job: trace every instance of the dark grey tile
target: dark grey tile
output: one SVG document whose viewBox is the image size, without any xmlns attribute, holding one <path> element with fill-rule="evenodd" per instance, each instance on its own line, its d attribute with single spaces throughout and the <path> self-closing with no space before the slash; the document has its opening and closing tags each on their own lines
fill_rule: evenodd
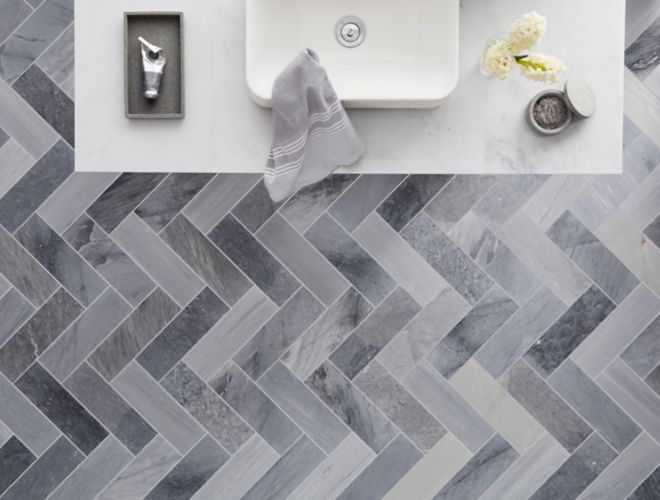
<svg viewBox="0 0 660 500">
<path fill-rule="evenodd" d="M 17 232 L 15 236 L 22 245 L 84 306 L 91 304 L 107 287 L 107 282 L 86 262 L 51 228 L 35 213 Z"/>
<path fill-rule="evenodd" d="M 43 500 L 86 458 L 71 442 L 62 436 L 42 455 L 33 464 L 2 496 L 2 500 Z"/>
<path fill-rule="evenodd" d="M 610 448 L 604 440 L 594 433 L 574 454 L 565 461 L 562 465 L 534 494 L 530 500 L 554 500 L 560 498 L 576 498 L 617 456 L 616 452 Z"/>
<path fill-rule="evenodd" d="M 493 284 L 492 280 L 459 248 L 445 235 L 429 216 L 422 212 L 400 233 L 408 243 L 419 253 L 469 302 L 473 305 L 490 289 Z"/>
<path fill-rule="evenodd" d="M 258 379 L 281 355 L 318 317 L 324 310 L 323 306 L 306 288 L 301 288 L 256 334 L 252 336 L 233 358 L 234 362 L 253 379 Z"/>
<path fill-rule="evenodd" d="M 644 380 L 649 387 L 660 397 L 660 364 L 646 376 Z"/>
<path fill-rule="evenodd" d="M 39 364 L 35 363 L 16 381 L 16 385 L 82 452 L 88 455 L 93 450 L 104 440 L 108 433 L 94 417 L 74 399 L 68 391 L 62 386 Z"/>
<path fill-rule="evenodd" d="M 439 175 L 410 175 L 389 195 L 377 209 L 377 213 L 397 231 L 399 231 L 452 179 L 453 175 L 441 174 Z"/>
<path fill-rule="evenodd" d="M 90 217 L 104 229 L 107 233 L 111 233 L 148 195 L 164 178 L 166 174 L 158 173 L 124 173 L 103 192 L 104 193 L 86 210 Z"/>
<path fill-rule="evenodd" d="M 569 358 L 548 379 L 549 384 L 578 412 L 582 415 L 601 436 L 609 442 L 612 447 L 621 453 L 638 436 L 641 430 L 603 391 L 598 385 L 575 365 Z"/>
<path fill-rule="evenodd" d="M 523 361 L 517 361 L 499 380 L 500 384 L 567 450 L 572 453 L 592 432 L 591 427 L 578 415 Z"/>
<path fill-rule="evenodd" d="M 276 203 L 272 201 L 263 181 L 256 184 L 230 212 L 251 231 L 255 232 L 283 205 L 286 200 Z"/>
<path fill-rule="evenodd" d="M 660 491 L 660 466 L 653 473 L 649 475 L 639 487 L 629 496 L 627 500 L 656 500 L 658 492 Z"/>
<path fill-rule="evenodd" d="M 233 306 L 249 290 L 252 285 L 251 281 L 204 235 L 183 215 L 178 215 L 161 233 L 161 237 L 197 274 L 205 280 L 209 287 L 215 291 L 228 305 Z"/>
<path fill-rule="evenodd" d="M 0 0 L 0 9 L 3 13 L 2 20 L 0 20 L 0 43 L 4 42 L 25 19 L 32 13 L 32 9 L 22 0 Z"/>
<path fill-rule="evenodd" d="M 0 317 L 3 321 L 0 321 L 0 346 L 15 333 L 18 329 L 34 312 L 33 306 L 26 300 L 14 289 L 10 289 L 0 300 Z"/>
<path fill-rule="evenodd" d="M 130 405 L 86 363 L 84 363 L 66 379 L 64 385 L 110 432 L 134 454 L 138 454 L 157 434 L 152 428 Z"/>
<path fill-rule="evenodd" d="M 493 287 L 474 307 L 438 344 L 428 355 L 428 359 L 432 366 L 448 379 L 484 344 L 513 314 L 517 309 L 517 305 L 498 287 Z"/>
<path fill-rule="evenodd" d="M 373 304 L 379 304 L 394 288 L 397 284 L 382 267 L 356 243 L 354 239 L 331 218 L 326 214 L 319 219 L 306 233 L 307 238 L 344 276 L 349 281 Z"/>
<path fill-rule="evenodd" d="M 596 286 L 591 286 L 541 337 L 527 352 L 524 357 L 535 369 L 545 377 L 551 374 L 577 347 L 616 307 Z"/>
<path fill-rule="evenodd" d="M 258 286 L 277 304 L 281 306 L 298 288 L 300 284 L 230 213 L 209 234 L 209 238 Z"/>
<path fill-rule="evenodd" d="M 161 384 L 169 393 L 180 404 L 230 453 L 234 453 L 254 434 L 248 426 L 219 396 L 184 363 L 180 362 L 162 379 Z"/>
<path fill-rule="evenodd" d="M 24 446 L 14 435 L 5 443 L 0 448 L 0 495 L 2 495 L 13 482 L 33 463 L 36 458 L 29 449 Z"/>
<path fill-rule="evenodd" d="M 480 497 L 499 477 L 505 471 L 509 468 L 518 457 L 518 453 L 514 450 L 504 438 L 497 434 L 467 462 L 453 478 L 434 496 L 432 500 L 439 500 L 443 499 L 450 500 L 461 498 L 470 499 Z"/>
<path fill-rule="evenodd" d="M 135 310 L 92 354 L 88 359 L 89 363 L 103 376 L 110 382 L 165 326 L 179 311 L 179 307 L 158 287 L 154 292 L 141 303 Z"/>
<path fill-rule="evenodd" d="M 209 385 L 267 442 L 280 454 L 284 453 L 298 438 L 301 433 L 297 426 L 264 394 L 234 363 L 228 363 L 218 374 L 209 381 Z"/>
<path fill-rule="evenodd" d="M 242 498 L 246 500 L 261 500 L 267 498 L 271 500 L 283 500 L 309 475 L 324 458 L 323 452 L 306 437 L 302 436 L 259 480 Z"/>
<path fill-rule="evenodd" d="M 160 334 L 153 339 L 137 358 L 138 362 L 157 380 L 163 377 L 203 336 L 229 309 L 210 289 L 205 288 Z"/>
<path fill-rule="evenodd" d="M 363 175 L 349 187 L 330 209 L 332 216 L 349 232 L 353 231 L 394 189 L 406 177 L 403 175 Z"/>
<path fill-rule="evenodd" d="M 10 232 L 14 232 L 59 186 L 74 170 L 74 156 L 73 151 L 64 141 L 58 141 L 5 195 L 0 201 L 0 224 Z"/>
<path fill-rule="evenodd" d="M 637 75 L 642 80 L 651 73 L 660 63 L 660 23 L 660 16 L 625 50 L 625 65 Z"/>
<path fill-rule="evenodd" d="M 135 210 L 136 214 L 148 224 L 154 231 L 158 232 L 163 229 L 212 178 L 214 174 L 200 174 L 172 173 L 149 194 Z"/>
<path fill-rule="evenodd" d="M 565 212 L 545 233 L 617 304 L 622 302 L 639 283 L 638 279 L 600 241 L 570 212 Z"/>
<path fill-rule="evenodd" d="M 75 143 L 74 122 L 74 103 L 39 67 L 33 65 L 14 82 L 13 89 L 48 123 L 74 148 Z"/>
<path fill-rule="evenodd" d="M 644 233 L 656 246 L 660 248 L 660 214 L 644 229 Z"/>
<path fill-rule="evenodd" d="M 377 453 L 384 449 L 389 442 L 396 436 L 397 430 L 382 414 L 372 402 L 368 399 L 330 362 L 324 362 L 305 382 L 318 397 L 326 403 L 340 419 L 344 421 L 359 437 Z"/>
<path fill-rule="evenodd" d="M 209 436 L 205 436 L 197 445 L 184 456 L 181 460 L 149 493 L 145 498 L 149 500 L 186 500 L 192 497 L 206 482 L 227 460 L 230 456 Z"/>
<path fill-rule="evenodd" d="M 149 276 L 140 268 L 135 263 L 121 248 L 117 246 L 97 224 L 84 213 L 66 231 L 63 235 L 64 239 L 133 306 L 137 306 L 156 286 Z"/>
<path fill-rule="evenodd" d="M 18 330 L 11 339 L 4 344 L 0 350 L 0 371 L 12 381 L 16 380 L 20 375 L 41 353 L 45 351 L 52 342 L 82 313 L 83 309 L 64 289 L 60 289 Z"/>
<path fill-rule="evenodd" d="M 620 356 L 633 371 L 643 378 L 660 362 L 660 316 L 657 316 L 633 341 L 621 354 Z"/>
<path fill-rule="evenodd" d="M 399 435 L 383 450 L 339 496 L 338 499 L 345 500 L 360 500 L 365 498 L 366 491 L 370 498 L 382 498 L 423 456 L 403 435 Z"/>
<path fill-rule="evenodd" d="M 0 126 L 0 149 L 10 138 L 10 137 Z M 21 0 L 20 0 L 21 2 L 23 1 Z"/>
<path fill-rule="evenodd" d="M 387 297 L 361 325 L 340 345 L 330 357 L 332 361 L 348 378 L 353 379 L 422 308 L 403 289 L 398 288 Z"/>
</svg>

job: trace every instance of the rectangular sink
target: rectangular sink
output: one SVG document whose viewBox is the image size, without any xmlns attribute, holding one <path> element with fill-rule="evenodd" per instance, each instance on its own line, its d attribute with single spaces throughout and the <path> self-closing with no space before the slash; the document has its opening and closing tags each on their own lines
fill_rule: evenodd
<svg viewBox="0 0 660 500">
<path fill-rule="evenodd" d="M 459 0 L 246 0 L 246 80 L 251 97 L 259 106 L 270 107 L 273 82 L 285 66 L 304 48 L 310 48 L 317 52 L 337 93 L 346 107 L 361 108 L 423 108 L 436 107 L 456 86 L 459 70 L 458 52 L 459 34 Z M 353 47 L 342 46 L 341 29 L 345 26 L 344 36 Z M 357 32 L 353 24 L 361 28 Z"/>
</svg>

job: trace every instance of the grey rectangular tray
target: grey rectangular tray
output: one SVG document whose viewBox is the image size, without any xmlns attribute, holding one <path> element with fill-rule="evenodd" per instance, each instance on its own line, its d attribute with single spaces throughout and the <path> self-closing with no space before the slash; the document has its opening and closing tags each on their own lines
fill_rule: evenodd
<svg viewBox="0 0 660 500">
<path fill-rule="evenodd" d="M 183 47 L 184 43 L 183 30 L 183 12 L 124 12 L 125 113 L 128 119 L 171 119 L 184 117 L 184 92 Z M 159 98 L 151 101 L 143 96 L 142 68 L 139 35 L 150 42 L 163 48 L 166 59 Z"/>
</svg>

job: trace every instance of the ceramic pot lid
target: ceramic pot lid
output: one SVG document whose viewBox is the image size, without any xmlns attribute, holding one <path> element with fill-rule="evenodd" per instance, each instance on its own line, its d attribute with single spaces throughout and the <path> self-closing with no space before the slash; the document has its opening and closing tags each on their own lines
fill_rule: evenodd
<svg viewBox="0 0 660 500">
<path fill-rule="evenodd" d="M 596 109 L 595 102 L 595 96 L 590 86 L 585 82 L 581 80 L 568 80 L 565 85 L 565 96 L 569 106 L 575 114 L 583 118 L 588 118 L 594 115 Z"/>
</svg>

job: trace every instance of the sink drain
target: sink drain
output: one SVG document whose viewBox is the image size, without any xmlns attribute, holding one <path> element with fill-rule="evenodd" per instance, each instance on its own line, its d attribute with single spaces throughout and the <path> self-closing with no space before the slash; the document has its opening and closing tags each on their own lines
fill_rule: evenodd
<svg viewBox="0 0 660 500">
<path fill-rule="evenodd" d="M 364 22 L 356 16 L 346 16 L 339 20 L 336 27 L 336 36 L 339 43 L 344 46 L 349 48 L 356 47 L 363 42 L 366 34 L 366 28 Z"/>
</svg>

